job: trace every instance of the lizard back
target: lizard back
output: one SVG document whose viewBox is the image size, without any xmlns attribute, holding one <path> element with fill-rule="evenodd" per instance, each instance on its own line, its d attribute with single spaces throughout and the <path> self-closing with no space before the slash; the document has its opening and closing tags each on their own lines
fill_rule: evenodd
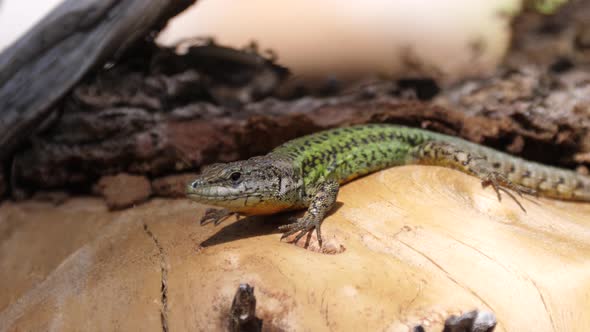
<svg viewBox="0 0 590 332">
<path fill-rule="evenodd" d="M 328 130 L 289 141 L 273 150 L 269 155 L 288 159 L 301 174 L 305 188 L 310 188 L 326 177 L 335 177 L 341 184 L 363 175 L 392 166 L 421 163 L 414 156 L 416 148 L 428 142 L 443 142 L 451 144 L 466 152 L 482 157 L 487 164 L 495 170 L 505 175 L 510 181 L 535 190 L 543 196 L 561 199 L 590 201 L 590 178 L 572 171 L 528 161 L 517 157 L 458 138 L 425 130 L 395 125 L 369 124 Z"/>
</svg>

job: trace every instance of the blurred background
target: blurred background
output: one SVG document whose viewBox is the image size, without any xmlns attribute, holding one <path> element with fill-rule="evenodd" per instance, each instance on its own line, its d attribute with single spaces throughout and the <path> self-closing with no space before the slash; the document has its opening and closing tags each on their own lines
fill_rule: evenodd
<svg viewBox="0 0 590 332">
<path fill-rule="evenodd" d="M 264 0 L 234 1 L 230 0 L 201 0 L 174 19 L 158 38 L 160 44 L 171 45 L 188 38 L 199 36 L 212 36 L 220 44 L 236 47 L 243 47 L 255 40 L 262 50 L 271 49 L 278 55 L 280 64 L 289 68 L 298 76 L 334 75 L 340 78 L 371 72 L 380 75 L 396 74 L 402 67 L 421 66 L 420 71 L 450 79 L 491 71 L 498 63 L 508 47 L 510 39 L 510 20 L 521 9 L 521 0 L 490 0 L 484 1 L 462 0 L 362 0 L 339 1 L 287 0 L 282 1 Z M 61 0 L 3 0 L 0 9 L 0 49 L 4 48 L 25 32 L 39 19 L 58 4 Z"/>
<path fill-rule="evenodd" d="M 432 168 L 401 168 L 387 188 L 383 181 L 369 182 L 347 192 L 347 201 L 333 218 L 360 218 L 327 223 L 326 233 L 350 247 L 337 265 L 325 265 L 325 259 L 299 250 L 283 258 L 274 248 L 290 249 L 279 242 L 275 223 L 263 218 L 215 227 L 199 227 L 207 207 L 187 201 L 184 188 L 204 166 L 262 155 L 286 141 L 325 129 L 368 123 L 395 123 L 448 134 L 542 163 L 590 173 L 590 1 L 566 0 L 199 0 L 187 10 L 188 0 L 70 0 L 59 8 L 60 0 L 0 0 L 0 51 L 0 59 L 0 331 L 68 330 L 167 330 L 169 321 L 173 329 L 212 330 L 223 321 L 202 308 L 221 310 L 229 306 L 237 285 L 258 272 L 259 307 L 270 313 L 265 323 L 310 321 L 285 306 L 316 313 L 322 327 L 354 326 L 368 319 L 389 330 L 427 322 L 431 331 L 441 331 L 448 315 L 492 303 L 503 331 L 587 331 L 590 316 L 573 314 L 588 306 L 588 213 L 590 207 L 546 200 L 531 207 L 529 214 L 511 213 L 510 202 L 497 203 L 493 192 L 483 191 L 488 199 L 470 199 L 481 187 L 477 180 Z M 333 275 L 370 302 L 365 308 L 350 300 L 350 291 L 326 293 L 330 301 L 309 282 L 309 271 L 324 271 L 319 279 Z M 14 48 L 7 48 L 53 8 L 59 9 Z M 359 262 L 362 245 L 370 266 L 341 274 Z M 310 263 L 310 269 L 293 269 L 293 261 Z M 380 297 L 363 296 L 376 285 Z M 390 251 L 392 238 L 404 244 Z M 352 288 L 350 280 L 369 280 Z M 390 308 L 391 314 L 383 314 L 373 308 Z M 368 228 L 357 228 L 367 215 Z M 493 226 L 503 232 L 480 232 Z M 317 268 L 308 258 L 320 258 Z M 387 278 L 393 271 L 404 278 Z M 167 27 L 156 36 L 164 21 Z"/>
</svg>

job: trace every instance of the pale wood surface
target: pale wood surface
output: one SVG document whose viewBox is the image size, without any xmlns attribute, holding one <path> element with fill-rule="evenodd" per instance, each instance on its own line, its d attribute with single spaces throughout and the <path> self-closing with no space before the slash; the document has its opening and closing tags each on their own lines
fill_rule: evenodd
<svg viewBox="0 0 590 332">
<path fill-rule="evenodd" d="M 497 331 L 586 331 L 590 320 L 590 205 L 538 199 L 525 199 L 526 214 L 508 199 L 499 203 L 490 189 L 482 190 L 478 180 L 449 169 L 416 166 L 395 168 L 360 179 L 342 187 L 338 200 L 343 205 L 324 222 L 323 232 L 331 255 L 308 250 L 280 241 L 275 229 L 287 216 L 236 221 L 230 220 L 218 227 L 212 225 L 200 227 L 197 222 L 206 207 L 184 200 L 154 200 L 124 211 L 108 212 L 103 202 L 92 198 L 74 198 L 57 207 L 42 202 L 2 203 L 0 211 L 0 330 L 127 330 L 162 331 L 160 311 L 164 310 L 169 330 L 215 330 L 225 323 L 224 316 L 239 283 L 247 282 L 254 286 L 258 302 L 257 312 L 267 329 L 327 331 L 332 330 L 373 330 L 406 331 L 415 324 L 424 324 L 428 331 L 439 331 L 446 316 L 474 309 L 490 309 L 496 314 L 499 322 Z M 166 306 L 161 305 L 162 270 L 167 284 Z"/>
</svg>

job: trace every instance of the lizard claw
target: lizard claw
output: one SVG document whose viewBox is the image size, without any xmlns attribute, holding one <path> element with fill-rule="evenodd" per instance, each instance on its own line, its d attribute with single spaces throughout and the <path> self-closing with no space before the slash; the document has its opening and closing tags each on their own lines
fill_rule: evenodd
<svg viewBox="0 0 590 332">
<path fill-rule="evenodd" d="M 202 226 L 210 223 L 213 222 L 215 226 L 219 225 L 222 222 L 229 217 L 236 214 L 236 213 L 228 210 L 220 209 L 216 209 L 210 208 L 205 211 L 205 213 L 203 216 L 200 221 L 200 225 Z"/>
<path fill-rule="evenodd" d="M 483 187 L 492 186 L 497 195 L 499 201 L 501 201 L 501 192 L 503 192 L 513 199 L 520 208 L 526 213 L 526 210 L 520 202 L 514 195 L 510 190 L 515 191 L 520 197 L 524 197 L 522 194 L 536 195 L 537 192 L 535 190 L 513 183 L 500 173 L 492 171 L 481 182 Z"/>
<path fill-rule="evenodd" d="M 285 225 L 279 227 L 279 230 L 283 232 L 283 235 L 281 236 L 281 240 L 286 238 L 294 234 L 298 233 L 292 241 L 289 242 L 294 243 L 299 241 L 303 236 L 310 233 L 315 229 L 316 231 L 319 246 L 322 247 L 322 240 L 320 226 L 320 220 L 316 217 L 311 214 L 307 213 L 302 217 L 295 222 Z"/>
</svg>

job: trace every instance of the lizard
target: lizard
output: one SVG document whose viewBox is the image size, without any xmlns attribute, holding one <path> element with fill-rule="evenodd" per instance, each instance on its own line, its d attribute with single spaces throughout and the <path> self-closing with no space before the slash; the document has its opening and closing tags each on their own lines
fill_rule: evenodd
<svg viewBox="0 0 590 332">
<path fill-rule="evenodd" d="M 283 239 L 296 233 L 293 243 L 316 230 L 318 244 L 322 247 L 321 222 L 335 204 L 340 185 L 367 174 L 397 165 L 420 164 L 449 167 L 479 178 L 483 187 L 492 187 L 501 201 L 501 192 L 506 194 L 515 201 L 522 210 L 526 211 L 513 193 L 536 195 L 565 200 L 590 201 L 590 177 L 572 171 L 530 161 L 452 136 L 416 128 L 387 124 L 367 124 L 326 130 L 289 141 L 277 147 L 267 154 L 240 161 L 214 164 L 204 167 L 200 175 L 186 186 L 186 194 L 191 200 L 224 208 L 226 210 L 208 210 L 201 221 L 201 225 L 213 222 L 217 224 L 230 215 L 266 215 L 288 210 L 307 209 L 303 216 L 294 222 L 279 227 Z"/>
</svg>

